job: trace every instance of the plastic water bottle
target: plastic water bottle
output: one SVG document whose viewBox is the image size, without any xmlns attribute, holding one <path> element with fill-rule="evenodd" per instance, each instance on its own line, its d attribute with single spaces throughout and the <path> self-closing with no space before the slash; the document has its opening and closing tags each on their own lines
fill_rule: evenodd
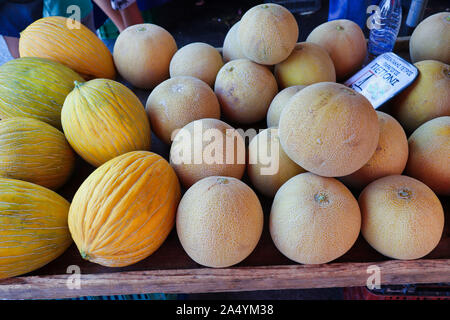
<svg viewBox="0 0 450 320">
<path fill-rule="evenodd" d="M 376 10 L 373 16 L 373 24 L 370 32 L 368 48 L 370 54 L 377 56 L 383 53 L 392 51 L 401 26 L 402 16 L 401 0 L 382 0 L 379 6 L 379 10 Z"/>
</svg>

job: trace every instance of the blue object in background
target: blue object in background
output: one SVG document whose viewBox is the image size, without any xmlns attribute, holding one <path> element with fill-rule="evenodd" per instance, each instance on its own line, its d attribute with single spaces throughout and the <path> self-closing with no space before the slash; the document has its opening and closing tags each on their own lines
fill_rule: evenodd
<svg viewBox="0 0 450 320">
<path fill-rule="evenodd" d="M 346 19 L 354 21 L 356 23 L 363 29 L 366 27 L 366 23 L 368 15 L 367 10 L 368 6 L 375 5 L 379 4 L 380 0 L 329 0 L 329 11 L 328 20 Z"/>
<path fill-rule="evenodd" d="M 19 38 L 21 32 L 30 24 L 36 20 L 42 17 L 43 8 L 43 4 L 42 0 L 36 0 L 32 1 L 28 1 L 23 3 L 18 2 L 6 1 L 0 1 L 0 35 L 14 37 Z"/>
</svg>

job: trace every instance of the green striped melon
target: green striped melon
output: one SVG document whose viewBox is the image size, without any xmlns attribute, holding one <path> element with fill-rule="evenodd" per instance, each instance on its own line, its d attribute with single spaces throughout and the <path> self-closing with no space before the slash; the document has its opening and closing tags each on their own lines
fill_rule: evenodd
<svg viewBox="0 0 450 320">
<path fill-rule="evenodd" d="M 45 122 L 31 118 L 17 117 L 11 118 L 0 120 L 0 176 L 27 181 L 52 189 L 56 189 L 63 185 L 68 179 L 73 171 L 75 160 L 75 154 L 72 150 L 63 133 Z"/>
<path fill-rule="evenodd" d="M 13 179 L 0 178 L 0 279 L 2 279 L 24 274 L 40 268 L 58 257 L 69 247 L 72 241 L 68 227 L 69 202 L 56 193 L 41 186 L 27 182 Z"/>
<path fill-rule="evenodd" d="M 84 82 L 83 78 L 73 70 L 57 62 L 42 58 L 29 57 L 25 57 L 9 61 L 0 67 L 0 119 L 18 116 L 23 117 L 31 117 L 48 123 L 58 128 L 61 128 L 61 109 L 67 95 L 74 87 L 74 81 Z"/>
</svg>

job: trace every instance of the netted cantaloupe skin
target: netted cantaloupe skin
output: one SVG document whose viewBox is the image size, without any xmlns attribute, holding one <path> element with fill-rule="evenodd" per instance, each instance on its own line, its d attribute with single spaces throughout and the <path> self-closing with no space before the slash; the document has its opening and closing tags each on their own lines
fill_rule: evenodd
<svg viewBox="0 0 450 320">
<path fill-rule="evenodd" d="M 84 83 L 77 83 L 74 89 L 67 97 L 64 103 L 61 115 L 62 126 L 67 139 L 75 151 L 85 160 L 96 167 L 115 157 L 131 151 L 142 150 L 150 150 L 151 136 L 150 124 L 142 104 L 139 99 L 131 90 L 121 83 L 107 79 L 95 79 Z"/>
<path fill-rule="evenodd" d="M 174 226 L 176 210 L 180 199 L 180 187 L 175 172 L 166 160 L 157 154 L 146 151 L 134 151 L 115 158 L 107 162 L 94 171 L 84 182 L 74 196 L 69 213 L 69 228 L 72 236 L 83 258 L 95 263 L 110 267 L 120 267 L 133 264 L 149 256 L 160 247 Z"/>
<path fill-rule="evenodd" d="M 69 178 L 73 170 L 75 163 L 75 155 L 63 133 L 55 128 L 46 123 L 32 118 L 15 117 L 6 119 L 0 121 L 0 177 L 10 178 L 27 181 L 55 190 L 62 186 Z"/>
<path fill-rule="evenodd" d="M 13 179 L 0 178 L 0 279 L 3 279 L 24 274 L 40 268 L 58 257 L 69 247 L 72 242 L 67 223 L 67 219 L 70 203 L 54 192 L 41 186 L 27 182 Z"/>
<path fill-rule="evenodd" d="M 31 57 L 29 57 L 12 60 L 4 64 L 0 68 L 0 119 L 12 117 L 28 117 L 37 119 L 53 125 L 57 128 L 61 128 L 61 109 L 67 95 L 71 92 L 74 87 L 74 81 L 83 82 L 83 78 L 73 70 L 59 63 L 47 59 Z"/>
<path fill-rule="evenodd" d="M 82 24 L 72 19 L 58 16 L 51 16 L 42 18 L 32 23 L 20 34 L 19 47 L 19 52 L 21 57 L 38 57 L 45 58 L 62 63 L 70 68 L 83 75 L 85 79 L 100 78 L 114 79 L 116 75 L 112 54 L 103 42 L 89 29 Z"/>
</svg>

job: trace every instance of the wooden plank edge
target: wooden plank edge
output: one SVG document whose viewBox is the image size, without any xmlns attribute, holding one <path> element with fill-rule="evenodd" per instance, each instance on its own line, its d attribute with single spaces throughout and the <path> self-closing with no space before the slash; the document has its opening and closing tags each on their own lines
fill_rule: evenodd
<svg viewBox="0 0 450 320">
<path fill-rule="evenodd" d="M 68 286 L 69 275 L 55 275 L 20 277 L 0 280 L 0 299 L 56 299 L 86 296 L 117 295 L 155 293 L 159 292 L 168 293 L 193 293 L 241 291 L 315 288 L 365 286 L 369 277 L 374 274 L 368 268 L 372 266 L 379 266 L 381 285 L 394 284 L 450 282 L 450 259 L 430 259 L 409 261 L 391 260 L 382 262 L 366 263 L 335 263 L 320 265 L 292 265 L 282 266 L 236 267 L 217 269 L 210 268 L 188 269 L 136 271 L 93 274 L 81 274 L 80 279 L 80 288 L 71 290 Z"/>
</svg>

